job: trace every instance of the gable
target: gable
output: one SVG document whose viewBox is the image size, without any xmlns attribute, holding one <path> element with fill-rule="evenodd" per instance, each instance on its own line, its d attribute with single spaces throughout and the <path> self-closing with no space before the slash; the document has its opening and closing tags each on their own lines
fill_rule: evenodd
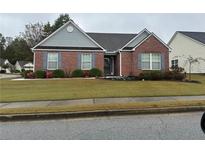
<svg viewBox="0 0 205 154">
<path fill-rule="evenodd" d="M 199 42 L 184 35 L 180 33 L 176 33 L 175 35 L 169 43 L 169 44 L 172 49 L 172 54 L 175 55 L 184 55 L 203 56 L 205 52 L 205 45 Z"/>
<path fill-rule="evenodd" d="M 149 36 L 149 33 L 145 31 L 144 32 L 131 42 L 126 46 L 128 47 L 132 47 L 133 48 L 134 47 L 147 37 Z"/>
<path fill-rule="evenodd" d="M 153 35 L 149 35 L 151 36 L 147 37 L 147 39 L 142 42 L 142 43 L 135 47 L 136 50 L 143 51 L 151 51 L 149 52 L 156 51 L 169 51 L 169 48 L 163 44 L 160 40 Z"/>
<path fill-rule="evenodd" d="M 135 37 L 126 44 L 122 49 L 126 49 L 124 50 L 128 49 L 129 50 L 133 48 L 141 42 L 146 38 L 149 36 L 150 32 L 145 29 L 142 31 Z"/>
<path fill-rule="evenodd" d="M 54 49 L 52 48 L 59 49 L 69 49 L 87 48 L 92 49 L 90 48 L 98 49 L 102 50 L 103 48 L 99 45 L 91 38 L 85 33 L 76 25 L 72 22 L 70 21 L 64 25 L 37 45 L 32 49 Z"/>
</svg>

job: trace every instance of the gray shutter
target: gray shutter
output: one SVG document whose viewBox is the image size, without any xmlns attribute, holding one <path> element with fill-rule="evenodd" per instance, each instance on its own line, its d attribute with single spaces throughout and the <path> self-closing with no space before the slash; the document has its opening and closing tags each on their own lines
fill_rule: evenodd
<svg viewBox="0 0 205 154">
<path fill-rule="evenodd" d="M 165 58 L 165 54 L 163 53 L 161 53 L 161 70 L 165 70 L 165 64 L 164 60 Z"/>
<path fill-rule="evenodd" d="M 141 69 L 141 58 L 142 54 L 140 53 L 138 53 L 137 65 L 138 67 L 136 68 Z"/>
<path fill-rule="evenodd" d="M 92 53 L 92 68 L 95 68 L 96 66 L 96 54 L 94 53 Z"/>
<path fill-rule="evenodd" d="M 48 53 L 47 52 L 43 52 L 43 69 L 46 70 L 47 70 L 47 59 Z"/>
<path fill-rule="evenodd" d="M 77 68 L 80 69 L 81 69 L 81 53 L 79 51 L 77 59 Z"/>
<path fill-rule="evenodd" d="M 61 69 L 62 67 L 62 59 L 61 52 L 58 52 L 58 69 Z"/>
</svg>

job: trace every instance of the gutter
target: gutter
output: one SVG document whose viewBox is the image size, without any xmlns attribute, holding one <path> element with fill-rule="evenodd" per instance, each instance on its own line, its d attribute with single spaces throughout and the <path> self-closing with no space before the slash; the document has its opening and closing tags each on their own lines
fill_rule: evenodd
<svg viewBox="0 0 205 154">
<path fill-rule="evenodd" d="M 122 69 L 121 71 L 122 64 L 122 60 L 121 51 L 119 49 L 120 59 L 120 76 L 122 76 Z"/>
</svg>

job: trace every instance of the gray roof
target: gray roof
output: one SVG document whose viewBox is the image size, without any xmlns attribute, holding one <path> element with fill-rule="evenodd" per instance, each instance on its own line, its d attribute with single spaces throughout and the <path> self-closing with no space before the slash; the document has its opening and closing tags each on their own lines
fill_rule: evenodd
<svg viewBox="0 0 205 154">
<path fill-rule="evenodd" d="M 178 32 L 183 34 L 187 36 L 200 42 L 204 44 L 205 44 L 205 32 L 194 32 L 182 31 L 178 31 Z"/>
<path fill-rule="evenodd" d="M 85 33 L 87 34 L 99 44 L 108 51 L 114 51 L 119 49 L 125 45 L 127 43 L 138 34 L 133 34 L 117 33 Z"/>
</svg>

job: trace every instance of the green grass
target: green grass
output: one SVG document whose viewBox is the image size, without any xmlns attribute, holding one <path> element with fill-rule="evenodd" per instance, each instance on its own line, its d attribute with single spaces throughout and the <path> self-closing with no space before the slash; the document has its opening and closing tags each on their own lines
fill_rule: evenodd
<svg viewBox="0 0 205 154">
<path fill-rule="evenodd" d="M 0 80 L 0 101 L 3 102 L 20 101 L 43 100 L 73 99 L 88 98 L 110 97 L 145 96 L 166 96 L 189 95 L 205 95 L 205 76 L 199 75 L 193 75 L 193 80 L 197 80 L 202 82 L 201 84 L 180 82 L 170 81 L 121 81 L 99 80 L 72 79 L 52 80 L 38 80 L 22 81 Z"/>
<path fill-rule="evenodd" d="M 198 101 L 165 101 L 151 102 L 143 103 L 145 102 L 129 103 L 113 103 L 107 104 L 109 103 L 103 104 L 93 104 L 75 105 L 71 105 L 55 106 L 35 107 L 14 108 L 4 108 L 0 109 L 0 115 L 23 114 L 42 113 L 51 113 L 70 112 L 94 111 L 113 110 L 117 110 L 126 109 L 124 110 L 133 109 L 140 109 L 157 108 L 161 108 L 180 107 L 184 107 L 201 106 L 201 107 L 205 105 L 205 102 L 201 100 L 196 100 Z"/>
</svg>

